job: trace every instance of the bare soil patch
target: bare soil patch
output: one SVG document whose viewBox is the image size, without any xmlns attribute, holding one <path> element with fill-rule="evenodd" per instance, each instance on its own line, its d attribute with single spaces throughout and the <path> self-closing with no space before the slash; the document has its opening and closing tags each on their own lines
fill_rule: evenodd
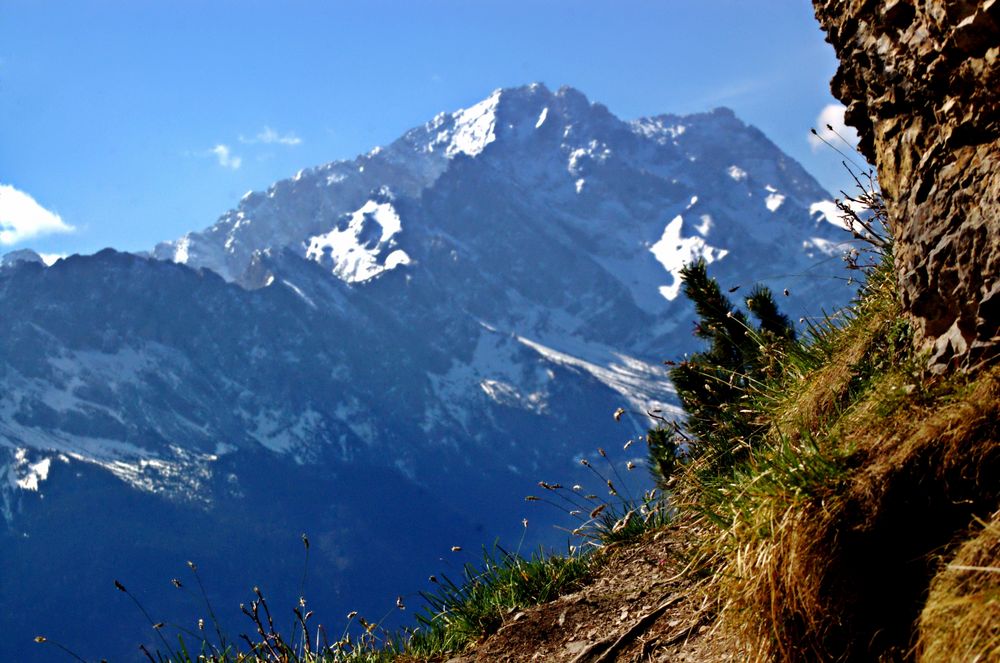
<svg viewBox="0 0 1000 663">
<path fill-rule="evenodd" d="M 716 600 L 703 590 L 705 584 L 694 581 L 684 571 L 685 542 L 682 529 L 675 526 L 651 534 L 636 542 L 610 548 L 600 552 L 599 567 L 592 581 L 585 588 L 543 605 L 509 614 L 497 632 L 485 638 L 466 654 L 446 659 L 447 663 L 520 662 L 584 663 L 685 661 L 691 663 L 747 660 L 736 649 L 736 642 L 720 630 L 716 622 Z"/>
</svg>

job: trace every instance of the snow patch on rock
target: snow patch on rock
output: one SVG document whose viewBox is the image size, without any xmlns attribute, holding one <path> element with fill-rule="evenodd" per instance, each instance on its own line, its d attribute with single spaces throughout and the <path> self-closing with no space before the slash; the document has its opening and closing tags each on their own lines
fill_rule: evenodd
<svg viewBox="0 0 1000 663">
<path fill-rule="evenodd" d="M 710 264 L 726 256 L 729 251 L 708 245 L 702 237 L 682 237 L 683 219 L 682 215 L 676 215 L 665 228 L 659 241 L 652 245 L 649 250 L 660 263 L 673 277 L 673 282 L 669 285 L 660 286 L 659 291 L 662 296 L 669 301 L 673 301 L 679 293 L 681 285 L 680 271 L 685 265 L 699 258 L 703 258 Z"/>
<path fill-rule="evenodd" d="M 405 251 L 396 248 L 396 237 L 402 229 L 401 220 L 396 210 L 390 202 L 378 202 L 370 200 L 352 214 L 343 229 L 335 228 L 327 233 L 310 237 L 305 257 L 324 265 L 332 265 L 332 272 L 343 281 L 350 283 L 364 282 L 398 266 L 411 263 Z"/>
<path fill-rule="evenodd" d="M 809 207 L 809 214 L 814 217 L 818 215 L 827 222 L 839 228 L 847 228 L 842 217 L 842 213 L 834 202 L 830 200 L 825 200 L 812 203 Z"/>
<path fill-rule="evenodd" d="M 474 157 L 481 153 L 486 147 L 496 139 L 495 131 L 497 106 L 500 99 L 501 91 L 496 89 L 488 98 L 468 108 L 458 111 L 452 115 L 455 124 L 450 136 L 450 140 L 445 150 L 445 155 L 450 158 L 458 154 L 463 154 Z"/>
<path fill-rule="evenodd" d="M 536 122 L 535 127 L 537 129 L 541 127 L 547 119 L 549 108 L 545 107 L 540 114 Z"/>
</svg>

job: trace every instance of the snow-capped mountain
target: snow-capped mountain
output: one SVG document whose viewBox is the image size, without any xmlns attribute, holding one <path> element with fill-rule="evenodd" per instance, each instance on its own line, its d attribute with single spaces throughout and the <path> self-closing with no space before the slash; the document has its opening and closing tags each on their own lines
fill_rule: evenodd
<svg viewBox="0 0 1000 663">
<path fill-rule="evenodd" d="M 699 256 L 727 288 L 762 281 L 789 294 L 783 308 L 795 318 L 842 305 L 852 293 L 836 277 L 845 233 L 830 223 L 828 195 L 799 165 L 729 111 L 622 121 L 574 89 L 533 86 L 500 90 L 467 109 L 439 115 L 391 144 L 354 159 L 311 168 L 245 197 L 211 227 L 156 247 L 150 258 L 107 251 L 51 265 L 19 255 L 0 264 L 0 545 L 0 586 L 16 588 L 0 597 L 0 625 L 25 628 L 60 611 L 38 604 L 38 582 L 58 598 L 38 560 L 57 565 L 78 550 L 89 550 L 84 584 L 99 588 L 118 562 L 147 582 L 177 574 L 168 564 L 202 552 L 201 536 L 225 537 L 225 589 L 219 599 L 235 606 L 238 589 L 295 573 L 267 561 L 291 553 L 282 534 L 309 531 L 325 569 L 315 593 L 344 613 L 368 599 L 379 605 L 431 570 L 436 555 L 458 541 L 472 547 L 521 524 L 520 499 L 538 479 L 570 480 L 581 456 L 643 432 L 647 407 L 678 413 L 663 361 L 695 349 L 690 306 L 679 293 L 679 268 Z M 92 609 L 78 630 L 84 640 L 103 616 Z M 610 413 L 628 407 L 627 422 L 616 425 Z M 92 527 L 81 525 L 82 509 L 95 510 Z M 138 631 L 123 633 L 123 644 L 148 637 Z"/>
</svg>

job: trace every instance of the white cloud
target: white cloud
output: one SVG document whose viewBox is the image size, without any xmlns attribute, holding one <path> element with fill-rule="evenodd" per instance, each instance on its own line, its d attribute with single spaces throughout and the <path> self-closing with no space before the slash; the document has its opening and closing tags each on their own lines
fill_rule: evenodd
<svg viewBox="0 0 1000 663">
<path fill-rule="evenodd" d="M 814 152 L 824 146 L 824 140 L 831 143 L 838 148 L 842 148 L 844 140 L 853 148 L 857 146 L 859 139 L 856 129 L 846 124 L 844 119 L 846 107 L 840 104 L 830 104 L 824 107 L 816 119 L 816 133 L 809 132 L 808 140 Z"/>
<path fill-rule="evenodd" d="M 59 215 L 42 207 L 32 196 L 10 185 L 0 184 L 0 245 L 12 245 L 34 237 L 47 234 L 72 232 L 74 228 L 64 222 Z"/>
<path fill-rule="evenodd" d="M 247 144 L 254 144 L 258 143 L 265 144 L 278 144 L 288 146 L 296 146 L 301 144 L 302 140 L 291 131 L 283 135 L 280 134 L 269 126 L 266 126 L 252 138 L 248 138 L 241 135 L 239 138 L 240 142 Z"/>
<path fill-rule="evenodd" d="M 226 168 L 230 168 L 234 170 L 239 169 L 242 163 L 242 158 L 231 154 L 230 148 L 224 144 L 217 144 L 210 152 L 217 157 L 219 165 Z"/>
</svg>

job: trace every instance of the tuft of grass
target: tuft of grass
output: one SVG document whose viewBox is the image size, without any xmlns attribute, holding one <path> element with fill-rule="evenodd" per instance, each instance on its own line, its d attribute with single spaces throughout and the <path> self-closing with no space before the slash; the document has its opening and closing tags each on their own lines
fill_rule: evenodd
<svg viewBox="0 0 1000 663">
<path fill-rule="evenodd" d="M 920 616 L 917 652 L 919 661 L 948 663 L 1000 660 L 1000 511 L 987 521 L 978 520 L 969 538 L 961 544 L 951 560 L 941 568 L 932 582 L 928 598 Z"/>
<path fill-rule="evenodd" d="M 573 551 L 564 556 L 546 555 L 542 550 L 526 558 L 495 545 L 491 550 L 484 547 L 481 564 L 466 563 L 457 583 L 446 576 L 431 579 L 437 589 L 420 593 L 427 605 L 417 617 L 419 626 L 409 632 L 404 648 L 407 655 L 420 656 L 463 651 L 470 643 L 496 632 L 521 609 L 544 603 L 580 587 L 592 572 L 592 558 Z"/>
<path fill-rule="evenodd" d="M 577 524 L 571 529 L 562 528 L 580 543 L 570 548 L 571 555 L 578 549 L 593 550 L 637 540 L 648 532 L 665 527 L 671 523 L 673 512 L 662 488 L 651 488 L 638 493 L 634 492 L 635 481 L 627 476 L 641 466 L 632 460 L 615 462 L 604 448 L 597 448 L 597 455 L 601 460 L 580 459 L 580 463 L 600 486 L 592 491 L 581 483 L 568 487 L 560 483 L 539 482 L 540 494 L 525 496 L 526 501 L 543 503 L 564 513 Z M 648 436 L 638 436 L 639 444 L 645 440 L 650 449 L 659 443 L 658 431 L 652 430 Z M 637 442 L 631 438 L 623 446 L 623 453 Z M 656 469 L 651 469 L 650 474 L 653 479 L 659 476 Z M 621 409 L 613 415 L 618 420 L 625 409 Z M 655 419 L 663 419 L 652 413 L 646 413 Z M 646 456 L 652 456 L 651 450 L 647 449 Z M 653 460 L 642 464 L 648 465 L 657 461 Z"/>
</svg>

